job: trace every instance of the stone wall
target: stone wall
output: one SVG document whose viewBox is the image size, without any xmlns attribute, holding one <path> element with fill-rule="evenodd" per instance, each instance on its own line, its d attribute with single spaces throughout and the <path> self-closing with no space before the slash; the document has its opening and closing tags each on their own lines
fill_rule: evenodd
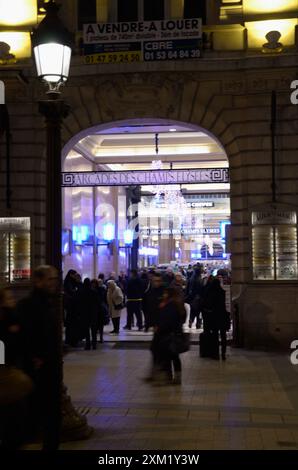
<svg viewBox="0 0 298 470">
<path fill-rule="evenodd" d="M 298 106 L 293 106 L 290 101 L 290 82 L 297 78 L 298 54 L 291 54 L 271 57 L 251 57 L 226 60 L 207 60 L 169 64 L 129 64 L 121 66 L 85 66 L 77 59 L 74 63 L 69 81 L 62 94 L 73 110 L 63 125 L 63 144 L 85 129 L 97 125 L 126 119 L 157 118 L 196 124 L 213 134 L 224 146 L 229 160 L 231 173 L 232 265 L 233 271 L 233 296 L 238 298 L 244 344 L 253 347 L 287 347 L 297 333 L 297 286 L 286 283 L 278 286 L 265 284 L 257 285 L 251 282 L 251 254 L 248 211 L 253 206 L 271 201 L 271 172 L 270 107 L 272 90 L 277 91 L 277 197 L 279 202 L 298 205 L 298 161 L 297 154 Z M 44 253 L 44 199 L 45 195 L 44 132 L 42 119 L 37 113 L 36 101 L 41 94 L 31 76 L 34 72 L 27 70 L 29 84 L 22 83 L 13 78 L 8 86 L 8 106 L 11 117 L 12 155 L 13 213 L 21 212 L 34 216 L 34 263 L 42 262 Z M 4 143 L 1 139 L 1 213 L 5 212 L 4 187 Z M 287 302 L 283 308 L 285 298 Z"/>
</svg>

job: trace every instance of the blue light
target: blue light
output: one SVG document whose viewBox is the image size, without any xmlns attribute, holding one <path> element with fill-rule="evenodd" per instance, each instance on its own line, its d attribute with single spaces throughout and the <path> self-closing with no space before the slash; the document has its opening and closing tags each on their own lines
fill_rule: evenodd
<svg viewBox="0 0 298 470">
<path fill-rule="evenodd" d="M 221 239 L 224 240 L 225 240 L 226 236 L 226 226 L 230 225 L 232 223 L 228 220 L 224 220 L 226 221 L 221 221 L 219 222 L 220 228 Z"/>
<path fill-rule="evenodd" d="M 115 226 L 111 223 L 106 223 L 103 227 L 103 239 L 108 242 L 111 242 L 115 237 Z"/>
<path fill-rule="evenodd" d="M 73 241 L 77 241 L 78 237 L 78 228 L 77 226 L 73 226 L 72 235 Z"/>
<path fill-rule="evenodd" d="M 81 233 L 82 241 L 84 241 L 88 240 L 89 236 L 89 227 L 87 225 L 83 225 L 82 227 L 81 225 Z"/>
<path fill-rule="evenodd" d="M 202 258 L 202 254 L 198 252 L 199 253 L 193 252 L 195 253 L 191 253 L 191 259 L 200 259 Z"/>
<path fill-rule="evenodd" d="M 89 236 L 89 227 L 86 225 L 78 226 L 74 225 L 72 231 L 72 235 L 73 241 L 80 245 L 83 242 L 88 240 Z"/>
<path fill-rule="evenodd" d="M 132 245 L 133 243 L 133 238 L 134 234 L 133 230 L 128 229 L 124 231 L 124 243 L 127 245 Z"/>
</svg>

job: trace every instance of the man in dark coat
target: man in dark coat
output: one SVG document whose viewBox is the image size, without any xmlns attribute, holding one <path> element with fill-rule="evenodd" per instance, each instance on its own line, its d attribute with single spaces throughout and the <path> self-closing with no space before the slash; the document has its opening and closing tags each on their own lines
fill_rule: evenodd
<svg viewBox="0 0 298 470">
<path fill-rule="evenodd" d="M 162 299 L 164 291 L 164 285 L 161 273 L 156 272 L 152 276 L 150 283 L 147 289 L 144 294 L 143 302 L 143 306 L 145 319 L 145 330 L 148 331 L 150 327 L 154 327 L 157 323 L 157 317 L 160 303 Z"/>
<path fill-rule="evenodd" d="M 134 313 L 137 320 L 137 325 L 140 332 L 143 327 L 142 311 L 141 310 L 142 302 L 144 291 L 144 285 L 138 274 L 137 270 L 133 269 L 130 274 L 130 277 L 127 284 L 127 292 L 126 290 L 127 298 L 127 323 L 124 328 L 130 330 L 131 330 L 133 319 Z"/>
<path fill-rule="evenodd" d="M 39 419 L 43 434 L 43 450 L 58 450 L 60 440 L 62 381 L 62 314 L 58 271 L 53 266 L 40 266 L 33 272 L 33 289 L 30 295 L 18 304 L 22 329 L 25 366 L 25 370 L 31 377 L 35 386 L 31 402 L 31 420 Z"/>
</svg>

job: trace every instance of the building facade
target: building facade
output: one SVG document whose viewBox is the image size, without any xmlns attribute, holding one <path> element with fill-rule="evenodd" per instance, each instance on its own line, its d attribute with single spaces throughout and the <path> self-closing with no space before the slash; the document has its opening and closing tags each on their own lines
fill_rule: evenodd
<svg viewBox="0 0 298 470">
<path fill-rule="evenodd" d="M 113 0 L 96 0 L 87 11 L 81 1 L 60 0 L 62 17 L 70 30 L 75 33 L 76 43 L 69 80 L 63 90 L 63 98 L 71 105 L 71 111 L 63 124 L 63 147 L 76 140 L 85 130 L 98 126 L 108 126 L 112 123 L 152 119 L 193 125 L 208 132 L 222 144 L 228 159 L 230 172 L 231 225 L 230 248 L 232 263 L 232 294 L 237 322 L 237 337 L 239 344 L 254 348 L 288 348 L 298 334 L 297 216 L 298 192 L 298 107 L 291 100 L 293 82 L 298 79 L 298 12 L 297 0 L 259 2 L 254 0 L 190 2 L 179 0 L 160 2 L 132 2 L 130 11 L 122 10 L 121 3 Z M 10 45 L 10 49 L 0 47 L 0 79 L 5 83 L 5 97 L 9 118 L 10 145 L 6 145 L 5 132 L 7 121 L 2 117 L 0 149 L 1 161 L 1 188 L 0 203 L 1 217 L 31 217 L 31 261 L 33 266 L 43 263 L 45 255 L 45 129 L 43 119 L 38 112 L 38 100 L 43 99 L 43 86 L 38 82 L 31 54 L 29 32 L 43 16 L 40 2 L 31 1 L 17 24 L 9 15 L 0 19 L 0 41 Z M 203 18 L 202 56 L 194 60 L 173 60 L 126 63 L 85 63 L 82 41 L 82 24 L 98 22 L 176 20 L 184 18 Z M 291 275 L 283 274 L 279 263 L 287 256 L 290 260 Z M 272 190 L 272 158 L 275 152 L 275 169 L 276 191 Z M 7 152 L 10 152 L 10 182 L 7 178 Z M 279 247 L 286 242 L 285 249 Z"/>
</svg>

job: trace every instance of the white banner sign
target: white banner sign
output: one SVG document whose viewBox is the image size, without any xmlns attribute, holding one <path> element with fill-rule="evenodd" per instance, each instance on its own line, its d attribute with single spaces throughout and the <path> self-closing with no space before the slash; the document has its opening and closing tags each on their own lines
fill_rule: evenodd
<svg viewBox="0 0 298 470">
<path fill-rule="evenodd" d="M 229 183 L 229 170 L 226 168 L 214 168 L 210 169 L 176 170 L 169 170 L 127 171 L 119 172 L 115 171 L 93 172 L 74 172 L 62 173 L 62 187 L 82 187 L 105 186 L 118 186 L 141 185 L 158 185 L 181 184 L 217 183 Z"/>
</svg>

